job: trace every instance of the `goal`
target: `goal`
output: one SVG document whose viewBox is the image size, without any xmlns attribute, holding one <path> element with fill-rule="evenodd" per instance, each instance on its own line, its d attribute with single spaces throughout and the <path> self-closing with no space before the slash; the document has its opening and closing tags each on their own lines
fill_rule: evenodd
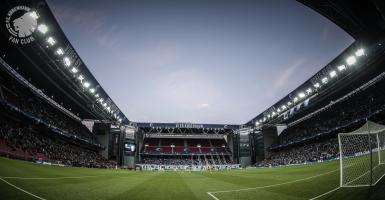
<svg viewBox="0 0 385 200">
<path fill-rule="evenodd" d="M 368 123 L 366 128 L 360 128 L 359 130 L 349 133 L 340 133 L 338 137 L 340 152 L 340 186 L 343 187 L 371 186 L 376 184 L 385 174 L 385 130 L 383 129 L 372 130 Z"/>
</svg>

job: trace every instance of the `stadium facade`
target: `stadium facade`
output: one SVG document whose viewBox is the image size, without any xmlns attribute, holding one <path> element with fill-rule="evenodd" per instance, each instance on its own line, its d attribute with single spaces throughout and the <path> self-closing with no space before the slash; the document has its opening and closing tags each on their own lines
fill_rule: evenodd
<svg viewBox="0 0 385 200">
<path fill-rule="evenodd" d="M 17 137 L 22 141 L 30 139 L 25 137 L 39 138 L 31 146 L 14 144 L 3 137 L 0 142 L 0 153 L 15 158 L 82 166 L 93 163 L 90 167 L 109 167 L 116 165 L 131 168 L 151 168 L 168 165 L 195 166 L 206 169 L 230 168 L 239 164 L 244 167 L 252 165 L 263 166 L 271 166 L 323 161 L 337 158 L 336 152 L 330 150 L 336 142 L 337 133 L 354 130 L 369 119 L 380 123 L 384 122 L 385 97 L 382 91 L 385 85 L 384 60 L 384 5 L 379 1 L 364 2 L 336 1 L 299 1 L 325 16 L 349 33 L 356 41 L 313 76 L 286 96 L 245 124 L 143 123 L 131 121 L 125 116 L 92 74 L 63 32 L 46 2 L 42 0 L 22 1 L 7 0 L 2 3 L 0 19 L 0 69 L 1 124 L 8 137 Z M 316 146 L 318 150 L 326 145 L 329 150 L 305 158 L 298 156 L 289 160 L 281 160 L 286 155 L 300 154 Z M 62 159 L 58 145 L 60 149 L 75 148 L 79 159 Z M 50 151 L 38 149 L 36 145 L 48 140 L 50 144 L 55 144 Z M 84 155 L 92 160 L 83 163 Z M 11 132 L 27 132 L 21 136 Z"/>
</svg>

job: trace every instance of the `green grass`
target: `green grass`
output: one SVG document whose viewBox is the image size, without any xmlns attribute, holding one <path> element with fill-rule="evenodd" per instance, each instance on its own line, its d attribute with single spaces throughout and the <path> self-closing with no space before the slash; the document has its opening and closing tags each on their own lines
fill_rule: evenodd
<svg viewBox="0 0 385 200">
<path fill-rule="evenodd" d="M 139 172 L 123 170 L 111 170 L 76 168 L 47 166 L 26 162 L 0 158 L 0 177 L 6 177 L 55 178 L 53 179 L 26 179 L 2 178 L 10 183 L 47 200 L 71 200 L 75 199 L 92 200 L 104 199 L 109 200 L 118 199 L 141 200 L 153 200 L 157 199 L 164 200 L 180 199 L 187 200 L 201 199 L 206 200 L 215 200 L 206 193 L 213 192 L 214 196 L 220 200 L 240 199 L 245 200 L 250 199 L 267 200 L 302 200 L 312 198 L 329 191 L 339 186 L 339 162 L 333 162 L 303 166 L 267 169 L 252 169 L 231 171 L 209 172 L 153 172 L 145 171 Z M 342 188 L 318 199 L 358 200 L 367 199 L 385 199 L 385 181 L 383 180 L 374 187 L 348 188 Z M 37 199 L 17 189 L 0 180 L 0 199 Z M 257 189 L 252 189 L 234 192 L 222 192 L 216 193 L 214 191 L 233 190 L 266 186 L 287 182 L 293 183 Z M 83 176 L 82 178 L 62 178 L 65 177 L 76 177 Z M 307 179 L 302 181 L 292 182 L 300 179 Z"/>
</svg>

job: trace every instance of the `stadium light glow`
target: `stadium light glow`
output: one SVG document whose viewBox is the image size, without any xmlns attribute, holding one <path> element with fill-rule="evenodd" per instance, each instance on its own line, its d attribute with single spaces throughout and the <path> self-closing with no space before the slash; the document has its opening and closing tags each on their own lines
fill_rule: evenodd
<svg viewBox="0 0 385 200">
<path fill-rule="evenodd" d="M 95 93 L 95 97 L 98 98 L 99 96 L 98 92 L 96 95 Z"/>
<path fill-rule="evenodd" d="M 258 120 L 256 123 L 256 126 L 260 125 L 259 124 Z"/>
<path fill-rule="evenodd" d="M 83 83 L 83 85 L 86 89 L 87 88 L 90 86 L 90 83 L 86 81 Z"/>
<path fill-rule="evenodd" d="M 47 41 L 51 46 L 55 45 L 56 41 L 56 40 L 51 37 L 49 37 L 48 36 Z"/>
<path fill-rule="evenodd" d="M 61 55 L 65 54 L 64 53 L 64 51 L 60 48 L 59 48 L 56 50 L 56 54 Z"/>
<path fill-rule="evenodd" d="M 318 82 L 314 84 L 315 89 L 316 88 L 319 88 L 320 86 L 320 82 L 319 84 Z"/>
<path fill-rule="evenodd" d="M 322 78 L 321 82 L 324 84 L 326 84 L 328 82 L 328 78 L 327 77 L 323 77 L 325 78 Z"/>
<path fill-rule="evenodd" d="M 355 52 L 355 54 L 358 58 L 359 57 L 364 55 L 365 51 L 363 48 L 361 48 L 359 49 Z"/>
<path fill-rule="evenodd" d="M 292 104 L 290 101 L 286 104 L 289 106 L 293 105 Z"/>
<path fill-rule="evenodd" d="M 92 87 L 90 90 L 91 93 L 94 93 L 95 91 L 94 87 L 93 89 Z"/>
<path fill-rule="evenodd" d="M 339 71 L 342 71 L 346 69 L 346 66 L 345 65 L 341 65 L 337 67 Z"/>
<path fill-rule="evenodd" d="M 298 101 L 298 97 L 294 97 L 293 101 L 296 102 Z"/>
<path fill-rule="evenodd" d="M 84 76 L 83 75 L 79 75 L 78 78 L 81 82 L 82 81 L 84 80 Z"/>
<path fill-rule="evenodd" d="M 64 63 L 65 66 L 69 67 L 71 64 L 71 62 L 69 58 L 68 57 L 64 57 L 63 59 Z"/>
<path fill-rule="evenodd" d="M 306 97 L 305 93 L 302 92 L 298 94 L 298 97 L 302 99 L 302 98 Z"/>
<path fill-rule="evenodd" d="M 310 88 L 309 87 L 306 91 L 307 94 L 311 94 L 312 93 L 312 89 Z"/>
<path fill-rule="evenodd" d="M 100 98 L 99 101 L 101 103 L 103 103 L 104 99 L 102 98 Z"/>
<path fill-rule="evenodd" d="M 286 110 L 286 105 L 283 105 L 281 106 L 282 110 Z"/>
<path fill-rule="evenodd" d="M 273 111 L 271 117 L 272 115 L 272 117 L 276 115 L 276 112 Z"/>
<path fill-rule="evenodd" d="M 103 106 L 106 107 L 107 105 L 107 103 L 104 103 Z"/>
<path fill-rule="evenodd" d="M 277 112 L 280 113 L 281 111 L 280 107 L 279 109 L 278 107 Z"/>
<path fill-rule="evenodd" d="M 74 67 L 71 69 L 72 74 L 73 73 L 77 73 L 78 71 L 78 69 Z"/>
<path fill-rule="evenodd" d="M 329 74 L 331 78 L 333 78 L 337 76 L 337 72 L 334 70 L 329 73 Z"/>
<path fill-rule="evenodd" d="M 354 56 L 350 56 L 346 59 L 346 63 L 350 66 L 355 64 L 356 62 L 356 57 Z"/>
<path fill-rule="evenodd" d="M 39 18 L 39 17 L 35 11 L 33 11 L 29 13 L 30 17 L 34 19 L 35 20 Z"/>
<path fill-rule="evenodd" d="M 41 34 L 46 34 L 48 30 L 48 27 L 44 24 L 40 24 L 37 28 L 39 32 L 43 33 Z"/>
</svg>

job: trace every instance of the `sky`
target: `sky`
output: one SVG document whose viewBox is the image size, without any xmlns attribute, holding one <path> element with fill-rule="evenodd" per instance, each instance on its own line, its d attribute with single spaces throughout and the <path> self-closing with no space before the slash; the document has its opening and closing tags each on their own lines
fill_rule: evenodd
<svg viewBox="0 0 385 200">
<path fill-rule="evenodd" d="M 278 101 L 317 72 L 338 55 L 355 40 L 333 23 L 309 8 L 296 1 L 288 0 L 265 1 L 253 0 L 189 0 L 120 0 L 109 1 L 93 0 L 47 0 L 62 29 L 78 53 L 92 73 L 129 120 L 137 122 L 177 122 L 239 124 L 245 123 Z"/>
</svg>

